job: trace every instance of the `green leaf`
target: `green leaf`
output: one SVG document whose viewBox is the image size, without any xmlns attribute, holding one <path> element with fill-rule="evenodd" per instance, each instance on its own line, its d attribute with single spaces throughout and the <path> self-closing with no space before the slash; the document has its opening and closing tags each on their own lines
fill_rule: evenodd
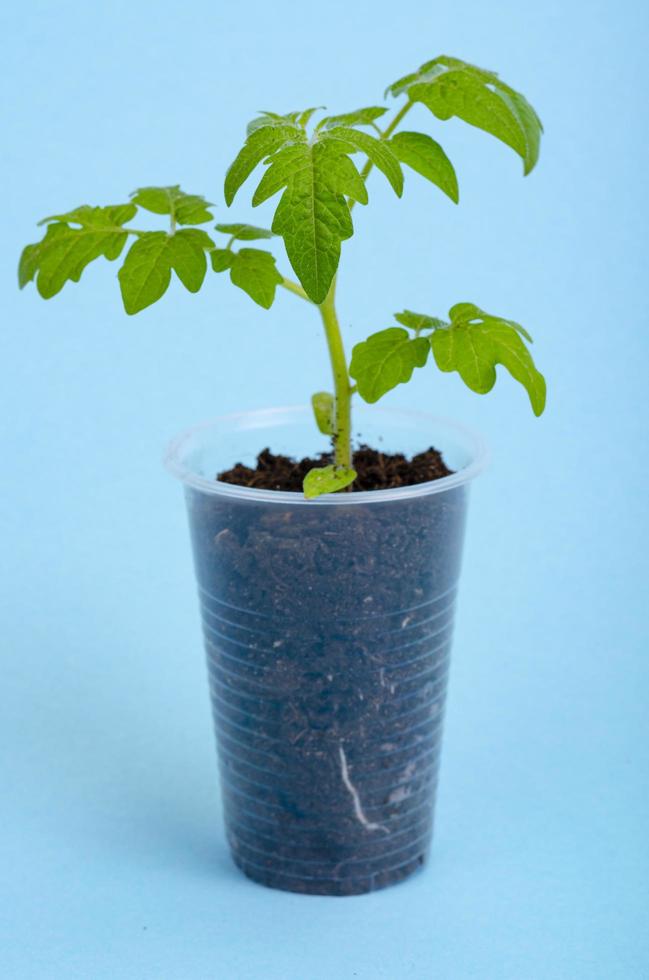
<svg viewBox="0 0 649 980">
<path fill-rule="evenodd" d="M 187 194 L 181 190 L 179 185 L 164 187 L 146 187 L 136 190 L 131 196 L 133 203 L 151 212 L 162 215 L 168 215 L 180 225 L 196 225 L 213 220 L 213 214 L 207 209 L 213 205 L 198 195 Z"/>
<path fill-rule="evenodd" d="M 294 123 L 269 119 L 265 116 L 261 123 L 249 133 L 245 144 L 228 170 L 225 179 L 224 192 L 227 205 L 231 204 L 237 191 L 257 166 L 273 152 L 289 142 L 306 142 L 306 136 L 303 129 Z"/>
<path fill-rule="evenodd" d="M 314 113 L 325 108 L 324 106 L 319 106 L 315 107 L 312 107 L 302 111 L 297 115 L 296 121 L 299 126 L 303 127 L 307 126 L 312 117 Z"/>
<path fill-rule="evenodd" d="M 347 197 L 361 204 L 366 205 L 368 201 L 368 196 L 365 182 L 362 178 L 353 161 L 346 155 L 342 153 L 338 147 L 334 146 L 333 152 L 325 154 L 325 158 L 329 156 L 328 164 L 329 170 L 328 179 L 331 187 L 335 192 Z M 328 151 L 333 150 L 330 145 Z"/>
<path fill-rule="evenodd" d="M 315 498 L 323 494 L 335 492 L 343 489 L 351 484 L 357 476 L 356 471 L 350 468 L 330 466 L 315 468 L 309 471 L 304 479 L 303 484 L 304 495 L 310 499 Z"/>
<path fill-rule="evenodd" d="M 512 320 L 492 317 L 474 304 L 468 303 L 460 303 L 452 307 L 450 313 L 451 320 L 458 322 L 464 321 L 491 320 L 496 320 L 500 323 L 505 323 L 513 328 L 523 336 L 530 343 L 534 342 L 528 331 L 520 324 Z M 440 325 L 447 326 L 442 321 L 440 321 Z"/>
<path fill-rule="evenodd" d="M 405 76 L 386 88 L 386 95 L 389 93 L 396 97 L 401 94 L 408 94 L 411 86 L 425 79 L 431 80 L 447 71 L 451 67 L 459 68 L 470 67 L 475 74 L 486 82 L 493 82 L 498 80 L 498 76 L 495 72 L 477 67 L 458 59 L 442 55 L 430 60 L 421 66 L 416 71 Z"/>
<path fill-rule="evenodd" d="M 57 217 L 44 219 L 49 222 L 44 237 L 40 242 L 26 247 L 22 254 L 19 265 L 19 284 L 21 288 L 35 278 L 38 291 L 43 298 L 49 298 L 57 294 L 63 287 L 66 281 L 78 282 L 84 269 L 92 261 L 101 256 L 111 261 L 119 257 L 129 234 L 121 226 L 123 222 L 130 220 L 135 212 L 134 205 L 94 207 L 83 206 L 63 216 L 81 227 L 73 227 Z"/>
<path fill-rule="evenodd" d="M 141 235 L 132 246 L 118 275 L 125 309 L 128 314 L 135 314 L 158 300 L 168 288 L 172 269 L 186 288 L 193 293 L 200 289 L 206 273 L 206 263 L 205 250 L 213 249 L 213 242 L 204 231 L 196 229 L 183 229 L 172 235 L 162 232 L 151 232 Z"/>
<path fill-rule="evenodd" d="M 393 84 L 388 90 L 394 95 L 406 94 L 411 101 L 423 103 L 438 119 L 446 120 L 454 116 L 491 134 L 515 150 L 523 159 L 525 175 L 531 172 L 538 159 L 542 124 L 536 112 L 523 96 L 501 81 L 496 74 L 454 58 L 441 56 L 425 64 L 416 72 L 408 75 Z"/>
<path fill-rule="evenodd" d="M 257 303 L 266 309 L 270 308 L 275 298 L 276 286 L 282 282 L 283 278 L 276 269 L 274 255 L 260 249 L 244 248 L 236 252 L 229 249 L 212 249 L 209 254 L 214 272 L 222 272 L 229 269 L 232 283 L 245 291 Z"/>
<path fill-rule="evenodd" d="M 399 162 L 389 146 L 364 133 L 340 125 L 317 131 L 313 139 L 308 140 L 304 129 L 312 110 L 281 115 L 264 112 L 250 127 L 246 144 L 228 171 L 225 188 L 226 201 L 230 203 L 238 189 L 259 163 L 265 163 L 266 169 L 253 195 L 252 206 L 257 206 L 280 192 L 281 196 L 272 224 L 272 231 L 283 237 L 289 260 L 303 288 L 312 301 L 319 304 L 326 296 L 338 266 L 341 243 L 353 234 L 349 202 L 367 203 L 367 191 L 363 179 L 349 155 L 361 150 L 385 172 L 397 192 L 401 193 L 403 178 Z M 369 107 L 369 115 L 376 115 L 376 108 Z"/>
<path fill-rule="evenodd" d="M 535 415 L 540 416 L 545 408 L 546 394 L 546 381 L 536 368 L 530 353 L 521 338 L 519 326 L 510 321 L 486 313 L 472 304 L 462 303 L 453 307 L 449 313 L 452 322 L 447 328 L 435 330 L 430 339 L 436 364 L 444 372 L 457 371 L 470 389 L 481 394 L 491 391 L 496 381 L 496 364 L 502 364 L 526 389 Z"/>
<path fill-rule="evenodd" d="M 313 302 L 321 303 L 327 295 L 339 262 L 341 242 L 353 234 L 352 220 L 345 195 L 361 199 L 360 178 L 352 162 L 344 156 L 344 149 L 321 142 L 300 147 L 300 155 L 284 156 L 272 166 L 279 168 L 272 171 L 273 186 L 284 180 L 285 188 L 277 208 L 272 225 L 273 231 L 283 237 L 289 260 L 304 289 Z"/>
<path fill-rule="evenodd" d="M 329 140 L 340 140 L 349 147 L 364 153 L 373 164 L 384 173 L 399 198 L 403 191 L 403 174 L 399 162 L 389 142 L 382 141 L 367 133 L 342 126 L 322 132 L 322 138 Z"/>
<path fill-rule="evenodd" d="M 339 115 L 327 117 L 321 120 L 317 127 L 318 129 L 322 128 L 329 129 L 341 126 L 346 127 L 353 127 L 361 125 L 371 125 L 387 111 L 386 107 L 373 106 L 363 108 Z"/>
<path fill-rule="evenodd" d="M 412 338 L 406 330 L 400 327 L 392 327 L 372 335 L 365 341 L 353 346 L 350 374 L 356 380 L 359 393 L 364 400 L 370 403 L 378 401 L 380 397 L 398 384 L 409 381 L 415 367 L 422 367 L 426 362 L 430 347 L 428 338 Z"/>
<path fill-rule="evenodd" d="M 217 249 L 212 250 L 210 253 L 210 257 L 213 270 L 218 273 L 225 271 L 231 267 L 234 261 L 235 253 L 230 249 Z"/>
<path fill-rule="evenodd" d="M 34 279 L 39 267 L 42 249 L 41 243 L 27 245 L 22 251 L 19 262 L 18 273 L 19 288 L 23 289 L 26 284 Z"/>
<path fill-rule="evenodd" d="M 290 178 L 301 170 L 308 169 L 310 165 L 310 147 L 297 143 L 291 143 L 279 149 L 270 157 L 269 164 L 260 181 L 253 195 L 252 203 L 255 208 L 282 190 L 287 184 Z"/>
<path fill-rule="evenodd" d="M 134 203 L 99 207 L 82 205 L 66 213 L 47 217 L 38 222 L 39 226 L 53 222 L 62 222 L 79 225 L 86 228 L 96 228 L 103 229 L 113 226 L 122 226 L 132 219 L 138 210 Z"/>
<path fill-rule="evenodd" d="M 440 145 L 430 137 L 422 133 L 404 131 L 394 134 L 389 143 L 400 162 L 404 163 L 436 185 L 453 201 L 457 204 L 459 200 L 459 193 L 456 175 L 453 166 Z"/>
<path fill-rule="evenodd" d="M 228 235 L 237 240 L 243 240 L 247 241 L 265 239 L 269 239 L 273 237 L 273 232 L 270 230 L 243 223 L 234 223 L 230 224 L 218 224 L 215 226 L 216 230 Z"/>
<path fill-rule="evenodd" d="M 428 329 L 434 329 L 447 326 L 445 322 L 438 318 L 432 317 L 425 314 L 413 312 L 409 310 L 405 310 L 400 313 L 395 313 L 394 316 L 399 323 L 417 332 Z"/>
<path fill-rule="evenodd" d="M 510 145 L 519 152 L 524 162 L 524 175 L 529 174 L 538 161 L 540 153 L 540 144 L 543 126 L 539 117 L 534 109 L 523 95 L 500 82 L 496 82 L 495 86 L 498 94 L 503 103 L 509 107 L 512 117 L 515 118 L 524 136 L 524 149 L 523 154 L 512 142 Z"/>
<path fill-rule="evenodd" d="M 275 298 L 276 286 L 282 282 L 283 278 L 276 269 L 274 256 L 268 252 L 259 249 L 243 248 L 233 255 L 230 273 L 232 283 L 242 289 L 259 305 L 266 309 L 270 308 Z"/>
<path fill-rule="evenodd" d="M 327 392 L 321 391 L 312 395 L 311 402 L 317 426 L 321 433 L 328 436 L 333 436 L 335 427 L 334 424 L 334 396 Z"/>
<path fill-rule="evenodd" d="M 283 114 L 279 114 L 266 111 L 262 111 L 259 116 L 249 122 L 246 129 L 247 135 L 251 135 L 256 130 L 267 127 L 279 127 L 290 126 L 298 129 L 301 128 L 298 121 L 302 111 L 299 110 Z"/>
</svg>

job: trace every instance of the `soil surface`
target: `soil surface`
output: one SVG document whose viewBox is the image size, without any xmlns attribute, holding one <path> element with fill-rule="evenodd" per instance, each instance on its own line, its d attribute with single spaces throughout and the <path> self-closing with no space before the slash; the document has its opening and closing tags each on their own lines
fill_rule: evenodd
<svg viewBox="0 0 649 980">
<path fill-rule="evenodd" d="M 372 504 L 362 502 L 322 506 L 234 498 L 189 490 L 188 502 L 222 780 L 227 834 L 234 860 L 249 877 L 272 887 L 299 892 L 335 895 L 359 894 L 396 883 L 422 866 L 429 851 L 456 591 L 464 527 L 465 487 L 439 493 Z M 362 447 L 354 460 L 361 475 L 359 490 L 432 480 L 449 472 L 434 449 L 409 461 Z M 327 459 L 293 461 L 263 451 L 255 471 L 239 465 L 219 478 L 254 485 L 300 491 L 304 472 Z"/>
<path fill-rule="evenodd" d="M 428 482 L 450 475 L 452 471 L 445 464 L 440 453 L 433 447 L 409 459 L 403 454 L 387 453 L 362 445 L 353 454 L 353 467 L 359 475 L 349 489 L 353 492 L 395 488 Z M 267 447 L 258 456 L 255 469 L 238 462 L 230 469 L 219 473 L 217 478 L 221 481 L 241 486 L 284 491 L 301 491 L 304 478 L 311 468 L 325 466 L 334 462 L 330 453 L 324 453 L 314 458 L 305 458 L 298 460 L 279 454 L 274 454 Z"/>
</svg>

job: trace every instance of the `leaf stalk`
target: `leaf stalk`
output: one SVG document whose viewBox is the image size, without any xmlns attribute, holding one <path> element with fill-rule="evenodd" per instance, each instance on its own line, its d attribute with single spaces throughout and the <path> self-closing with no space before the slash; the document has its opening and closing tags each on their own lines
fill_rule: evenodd
<svg viewBox="0 0 649 980">
<path fill-rule="evenodd" d="M 302 299 L 312 304 L 313 302 L 301 285 L 285 277 L 284 277 L 280 285 L 287 290 Z"/>
<path fill-rule="evenodd" d="M 414 103 L 408 99 L 395 115 L 385 130 L 379 132 L 379 138 L 384 141 L 390 138 Z M 365 182 L 375 164 L 368 158 L 360 173 L 361 179 Z M 353 200 L 349 200 L 348 205 L 351 212 L 356 202 Z"/>
</svg>

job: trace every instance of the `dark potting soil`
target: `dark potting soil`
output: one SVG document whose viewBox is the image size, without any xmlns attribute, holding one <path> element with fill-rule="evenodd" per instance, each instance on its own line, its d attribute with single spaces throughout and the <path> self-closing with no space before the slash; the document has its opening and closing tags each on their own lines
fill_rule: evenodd
<svg viewBox="0 0 649 980">
<path fill-rule="evenodd" d="M 387 453 L 362 445 L 353 452 L 353 466 L 358 476 L 349 489 L 355 491 L 389 489 L 419 484 L 445 477 L 452 472 L 446 465 L 440 453 L 432 447 L 410 459 L 399 453 Z M 218 474 L 218 480 L 232 484 L 263 489 L 287 491 L 301 491 L 304 478 L 311 468 L 330 465 L 333 461 L 331 453 L 323 453 L 314 458 L 295 459 L 281 454 L 274 454 L 267 448 L 258 454 L 256 467 L 252 468 L 240 463 Z"/>
<path fill-rule="evenodd" d="M 446 492 L 368 505 L 364 502 L 316 506 L 233 499 L 189 490 L 189 507 L 220 762 L 227 833 L 234 860 L 248 876 L 268 886 L 304 893 L 351 895 L 386 887 L 410 875 L 424 863 L 429 849 L 454 610 L 465 514 L 465 488 L 459 487 Z M 370 471 L 403 473 L 406 461 L 361 449 Z M 292 482 L 281 489 L 301 489 L 301 468 L 315 462 L 291 463 Z M 255 473 L 275 458 L 265 450 Z M 429 464 L 448 473 L 437 453 Z"/>
</svg>

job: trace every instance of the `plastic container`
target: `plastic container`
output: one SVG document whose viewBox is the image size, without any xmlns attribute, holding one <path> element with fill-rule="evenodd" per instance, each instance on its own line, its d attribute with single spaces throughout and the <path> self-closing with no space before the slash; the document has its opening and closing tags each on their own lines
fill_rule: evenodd
<svg viewBox="0 0 649 980">
<path fill-rule="evenodd" d="M 334 494 L 308 502 L 301 494 L 240 488 L 214 480 L 217 472 L 239 461 L 252 463 L 264 447 L 298 457 L 327 448 L 306 408 L 275 409 L 226 417 L 184 433 L 171 446 L 165 463 L 184 483 L 201 606 L 221 775 L 227 834 L 234 861 L 250 878 L 269 886 L 297 892 L 340 895 L 364 893 L 403 880 L 425 862 L 430 845 L 454 614 L 460 568 L 469 482 L 482 468 L 485 453 L 478 438 L 455 424 L 418 413 L 357 408 L 353 421 L 360 440 L 389 451 L 420 452 L 432 445 L 441 450 L 453 474 L 441 480 L 395 490 Z"/>
</svg>

